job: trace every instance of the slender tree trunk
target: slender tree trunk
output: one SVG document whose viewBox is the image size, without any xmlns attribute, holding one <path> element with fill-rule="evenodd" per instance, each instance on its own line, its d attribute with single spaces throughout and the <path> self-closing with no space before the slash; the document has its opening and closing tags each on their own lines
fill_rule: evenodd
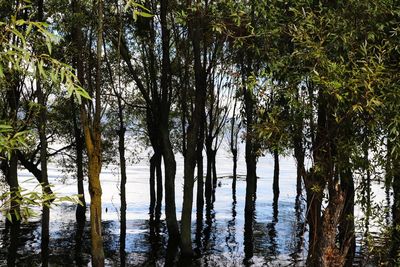
<svg viewBox="0 0 400 267">
<path fill-rule="evenodd" d="M 162 163 L 162 156 L 161 152 L 157 152 L 156 155 L 156 177 L 157 195 L 157 199 L 156 203 L 155 214 L 156 222 L 158 222 L 159 221 L 161 216 L 161 212 L 163 196 L 163 190 L 162 171 L 161 165 Z"/>
<path fill-rule="evenodd" d="M 239 129 L 236 130 L 236 113 L 237 99 L 235 96 L 235 99 L 233 109 L 233 113 L 231 121 L 230 138 L 230 148 L 233 158 L 233 174 L 232 187 L 232 191 L 236 192 L 237 171 L 237 160 L 238 148 L 237 150 L 238 145 L 237 143 L 238 139 L 238 135 Z"/>
<path fill-rule="evenodd" d="M 254 105 L 254 101 L 253 96 L 251 91 L 244 88 L 244 99 L 246 122 L 246 127 L 247 131 L 246 138 L 245 154 L 246 164 L 246 190 L 245 213 L 248 214 L 253 213 L 255 200 L 256 196 L 257 178 L 256 171 L 256 166 L 257 158 L 255 152 L 255 148 L 253 132 L 253 123 Z"/>
<path fill-rule="evenodd" d="M 150 217 L 153 218 L 154 216 L 154 212 L 156 200 L 156 190 L 155 186 L 156 168 L 156 154 L 153 154 L 150 160 L 150 184 L 149 182 L 150 188 Z"/>
<path fill-rule="evenodd" d="M 232 151 L 233 157 L 233 172 L 232 189 L 234 191 L 236 191 L 237 175 L 237 149 L 235 149 Z"/>
<path fill-rule="evenodd" d="M 216 156 L 217 150 L 215 149 L 213 149 L 212 152 L 211 164 L 212 168 L 213 180 L 213 185 L 214 191 L 217 185 L 217 178 L 216 161 Z"/>
<path fill-rule="evenodd" d="M 82 205 L 77 204 L 76 214 L 76 218 L 77 222 L 84 225 L 84 223 L 86 220 L 86 205 L 84 187 L 84 178 L 83 163 L 84 141 L 81 130 L 78 124 L 77 117 L 74 111 L 73 117 L 74 131 L 75 142 L 76 158 L 75 164 L 76 162 L 77 174 L 77 188 L 79 196 L 79 200 L 81 201 Z M 71 98 L 72 106 L 75 111 L 75 104 Z M 78 72 L 79 74 L 79 69 Z"/>
<path fill-rule="evenodd" d="M 43 192 L 51 195 L 52 191 L 49 185 L 48 179 L 47 162 L 47 148 L 48 146 L 46 133 L 47 123 L 47 111 L 45 95 L 42 89 L 41 79 L 37 74 L 36 85 L 36 89 L 37 93 L 38 103 L 40 107 L 39 114 L 39 123 L 38 125 L 40 145 L 40 154 L 41 176 L 41 181 Z M 38 13 L 37 19 L 40 23 L 44 20 L 43 5 L 43 0 L 38 0 Z"/>
<path fill-rule="evenodd" d="M 197 214 L 200 215 L 200 209 L 201 211 L 201 215 L 203 210 L 204 204 L 204 181 L 203 154 L 204 132 L 204 118 L 205 116 L 203 115 L 202 123 L 201 123 L 198 140 L 197 147 L 197 152 L 196 150 L 197 156 L 197 199 L 196 203 L 197 209 Z"/>
<path fill-rule="evenodd" d="M 273 153 L 274 157 L 274 169 L 273 184 L 273 188 L 274 200 L 277 200 L 274 202 L 277 202 L 280 193 L 279 184 L 279 155 L 277 150 L 275 149 Z"/>
<path fill-rule="evenodd" d="M 86 219 L 86 205 L 84 189 L 84 177 L 83 164 L 84 142 L 85 140 L 78 122 L 78 116 L 75 112 L 75 103 L 73 99 L 71 99 L 71 105 L 73 109 L 73 117 L 74 131 L 75 141 L 76 157 L 77 179 L 77 185 L 78 193 L 80 196 L 80 200 L 83 204 L 77 206 L 76 214 L 76 218 L 79 225 L 83 227 L 85 223 Z M 77 23 L 74 23 L 71 34 L 72 36 L 73 45 L 76 50 L 74 54 L 73 63 L 77 70 L 77 76 L 79 81 L 83 86 L 84 82 L 84 73 L 82 49 L 83 45 L 82 34 L 81 26 Z M 73 0 L 71 4 L 72 6 L 72 12 L 75 14 L 79 14 L 81 11 L 79 0 Z M 77 235 L 78 237 L 82 235 Z"/>
<path fill-rule="evenodd" d="M 171 83 L 171 76 L 169 52 L 169 31 L 167 25 L 167 12 L 169 9 L 169 1 L 165 0 L 160 2 L 161 43 L 162 41 L 162 57 L 161 80 L 161 90 L 162 94 L 160 111 L 160 135 L 164 162 L 165 176 L 165 205 L 166 219 L 169 237 L 169 248 L 175 248 L 180 238 L 179 230 L 176 216 L 175 195 L 175 186 L 176 162 L 169 135 L 169 120 L 170 100 L 172 92 Z"/>
<path fill-rule="evenodd" d="M 212 193 L 213 189 L 212 178 L 212 160 L 211 162 L 212 152 L 211 145 L 210 145 L 208 140 L 206 140 L 206 146 L 207 164 L 207 168 L 205 186 L 205 194 L 207 206 L 208 204 L 209 206 L 212 200 Z"/>
<path fill-rule="evenodd" d="M 42 209 L 41 230 L 41 254 L 42 266 L 47 266 L 49 265 L 48 260 L 49 262 L 49 225 L 50 213 L 50 209 L 47 205 L 43 205 Z"/>
<path fill-rule="evenodd" d="M 6 174 L 6 180 L 11 192 L 11 199 L 10 208 L 9 213 L 10 211 L 12 221 L 11 222 L 7 220 L 7 224 L 18 224 L 20 223 L 19 219 L 20 207 L 19 197 L 17 193 L 19 187 L 18 178 L 18 158 L 17 154 L 14 150 L 11 154 L 8 164 L 8 166 Z"/>
<path fill-rule="evenodd" d="M 126 168 L 125 145 L 125 134 L 126 130 L 124 122 L 122 100 L 120 95 L 117 96 L 118 104 L 118 114 L 119 122 L 118 137 L 119 139 L 118 146 L 120 161 L 120 170 L 121 174 L 120 187 L 120 200 L 121 204 L 120 211 L 120 235 L 121 239 L 120 248 L 120 255 L 125 259 L 123 256 L 125 255 L 125 246 L 126 224 L 126 212 L 127 208 L 126 199 L 126 185 L 127 179 Z"/>
</svg>

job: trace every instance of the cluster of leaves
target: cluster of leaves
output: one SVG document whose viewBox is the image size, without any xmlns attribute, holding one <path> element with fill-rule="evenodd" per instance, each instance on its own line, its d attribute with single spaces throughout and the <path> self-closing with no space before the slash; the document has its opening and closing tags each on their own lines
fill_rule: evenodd
<svg viewBox="0 0 400 267">
<path fill-rule="evenodd" d="M 50 79 L 56 84 L 60 84 L 68 92 L 68 96 L 74 95 L 79 103 L 82 97 L 90 99 L 89 95 L 80 85 L 74 70 L 71 66 L 51 57 L 52 49 L 52 44 L 57 43 L 59 38 L 48 30 L 48 24 L 44 22 L 39 22 L 21 19 L 17 19 L 17 15 L 12 15 L 10 19 L 6 21 L 0 21 L 0 78 L 5 78 L 7 73 L 12 73 L 17 72 L 28 76 L 35 77 L 39 75 L 43 80 Z M 38 54 L 33 51 L 35 47 L 40 46 L 44 44 L 47 48 L 47 53 Z M 23 9 L 31 8 L 28 4 L 16 10 L 19 12 Z"/>
<path fill-rule="evenodd" d="M 0 155 L 5 155 L 9 158 L 11 156 L 11 152 L 17 149 L 23 149 L 27 147 L 28 146 L 26 140 L 27 140 L 27 136 L 29 133 L 29 131 L 15 131 L 12 126 L 4 124 L 0 124 Z"/>
<path fill-rule="evenodd" d="M 11 192 L 7 192 L 0 195 L 0 211 L 11 223 L 14 215 L 16 220 L 26 221 L 30 218 L 38 216 L 37 212 L 35 212 L 35 208 L 40 208 L 44 206 L 50 207 L 55 205 L 59 205 L 63 203 L 69 202 L 73 204 L 77 204 L 82 205 L 82 202 L 80 200 L 79 195 L 66 196 L 62 196 L 55 193 L 47 194 L 49 193 L 42 193 L 42 191 L 45 186 L 40 184 L 31 190 L 19 187 Z M 18 209 L 13 209 L 12 204 L 18 204 Z"/>
</svg>

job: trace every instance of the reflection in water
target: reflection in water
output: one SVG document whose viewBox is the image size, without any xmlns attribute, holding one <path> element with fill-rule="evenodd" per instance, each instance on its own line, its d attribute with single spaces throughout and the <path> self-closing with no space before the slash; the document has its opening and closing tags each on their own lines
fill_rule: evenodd
<svg viewBox="0 0 400 267">
<path fill-rule="evenodd" d="M 121 209 L 120 231 L 120 245 L 119 249 L 120 255 L 120 266 L 126 266 L 126 253 L 125 249 L 126 245 L 126 211 L 125 209 Z"/>
<path fill-rule="evenodd" d="M 202 240 L 203 222 L 203 209 L 201 208 L 202 209 L 197 209 L 196 216 L 196 225 L 195 238 L 195 242 L 196 246 L 195 249 L 195 253 L 199 255 L 202 253 L 203 247 Z"/>
<path fill-rule="evenodd" d="M 302 251 L 304 243 L 305 224 L 303 211 L 304 213 L 304 204 L 301 199 L 301 195 L 297 195 L 296 197 L 295 204 L 295 215 L 296 219 L 295 226 L 296 227 L 295 236 L 293 242 L 294 245 L 290 254 L 293 263 L 295 264 L 299 262 L 299 261 L 303 259 Z"/>
<path fill-rule="evenodd" d="M 49 208 L 45 203 L 42 208 L 41 230 L 41 256 L 42 266 L 45 267 L 49 265 L 49 230 L 50 210 Z"/>
<path fill-rule="evenodd" d="M 214 201 L 210 202 L 207 206 L 206 204 L 206 220 L 205 227 L 203 231 L 203 250 L 212 251 L 214 250 L 215 246 L 216 236 L 215 215 L 214 205 Z M 215 190 L 213 190 L 212 197 L 213 201 L 215 199 Z M 206 261 L 207 263 L 207 258 Z"/>
<path fill-rule="evenodd" d="M 227 230 L 226 242 L 226 246 L 228 249 L 230 256 L 232 260 L 232 264 L 237 264 L 234 259 L 238 251 L 238 243 L 236 240 L 236 214 L 237 216 L 236 207 L 236 200 L 235 191 L 233 191 L 232 213 L 232 219 L 228 221 Z"/>
<path fill-rule="evenodd" d="M 274 259 L 279 254 L 277 241 L 276 240 L 277 236 L 276 225 L 278 222 L 278 212 L 279 214 L 278 207 L 278 201 L 279 195 L 275 197 L 274 196 L 273 209 L 273 218 L 272 222 L 267 224 L 267 231 L 269 240 L 268 247 L 269 253 Z"/>
<path fill-rule="evenodd" d="M 12 223 L 6 223 L 5 236 L 3 237 L 7 238 L 8 236 L 7 237 L 8 232 L 10 233 L 9 238 L 9 244 L 7 252 L 7 267 L 16 266 L 17 252 L 19 240 L 18 236 L 20 231 L 20 225 L 19 223 L 15 223 L 11 224 Z"/>
<path fill-rule="evenodd" d="M 254 243 L 253 226 L 255 223 L 255 200 L 253 200 L 252 203 L 246 203 L 245 214 L 244 235 L 244 249 L 245 257 L 243 261 L 243 263 L 247 266 L 251 265 L 252 261 L 251 260 L 254 254 Z"/>
<path fill-rule="evenodd" d="M 84 264 L 82 258 L 82 244 L 85 225 L 86 219 L 85 213 L 86 207 L 82 206 L 78 204 L 77 206 L 76 215 L 76 223 L 75 244 L 75 261 L 77 266 L 83 266 Z"/>
<path fill-rule="evenodd" d="M 218 196 L 218 201 L 210 203 L 202 213 L 197 213 L 197 219 L 192 222 L 195 251 L 201 256 L 189 264 L 194 267 L 221 266 L 241 266 L 245 265 L 262 266 L 287 266 L 291 263 L 295 265 L 302 262 L 304 243 L 304 218 L 303 205 L 300 197 L 292 200 L 281 193 L 279 205 L 275 202 L 271 205 L 272 199 L 266 188 L 270 189 L 270 181 L 260 179 L 257 203 L 257 209 L 245 214 L 245 180 L 238 180 L 236 192 L 232 192 L 231 181 L 220 179 L 222 185 L 216 189 Z M 90 266 L 90 235 L 88 227 L 85 227 L 85 221 L 75 220 L 75 207 L 63 205 L 59 208 L 57 207 L 51 212 L 49 235 L 51 242 L 46 244 L 45 240 L 41 240 L 41 235 L 45 236 L 46 214 L 44 214 L 40 223 L 31 222 L 21 225 L 21 230 L 12 230 L 10 226 L 0 232 L 0 267 L 5 265 L 14 266 L 24 266 L 33 262 L 35 266 L 43 265 L 54 266 Z M 178 261 L 179 249 L 176 243 L 167 244 L 168 236 L 164 220 L 157 220 L 153 217 L 148 218 L 146 214 L 141 218 L 132 217 L 138 206 L 128 203 L 131 208 L 127 210 L 125 223 L 118 223 L 118 214 L 122 220 L 123 214 L 116 213 L 115 217 L 108 217 L 108 221 L 103 221 L 104 245 L 107 266 L 180 266 L 190 266 L 186 263 Z M 147 213 L 147 199 L 143 205 L 143 213 Z M 254 220 L 257 211 L 257 222 Z M 11 238 L 12 234 L 19 238 Z M 51 256 L 46 258 L 50 250 Z"/>
</svg>

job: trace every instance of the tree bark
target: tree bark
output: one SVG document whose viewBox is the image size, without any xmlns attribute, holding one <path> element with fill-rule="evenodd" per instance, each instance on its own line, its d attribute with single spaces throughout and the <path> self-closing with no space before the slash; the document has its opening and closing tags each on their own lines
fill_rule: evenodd
<svg viewBox="0 0 400 267">
<path fill-rule="evenodd" d="M 393 264 L 398 264 L 398 261 L 400 253 L 400 165 L 398 159 L 393 159 L 392 162 L 393 180 L 392 184 L 393 194 L 392 217 L 392 241 L 390 254 Z"/>
<path fill-rule="evenodd" d="M 176 216 L 175 195 L 175 186 L 176 164 L 175 157 L 169 135 L 169 124 L 170 102 L 172 93 L 171 82 L 171 66 L 169 55 L 169 31 L 167 25 L 167 13 L 169 9 L 169 1 L 165 0 L 160 3 L 161 40 L 162 44 L 162 57 L 161 80 L 161 104 L 159 116 L 160 118 L 160 134 L 162 149 L 162 155 L 164 160 L 165 178 L 165 205 L 166 219 L 169 237 L 169 246 L 173 248 L 180 238 L 179 230 Z"/>
<path fill-rule="evenodd" d="M 277 205 L 277 201 L 279 197 L 280 192 L 279 185 L 279 155 L 277 150 L 275 149 L 273 153 L 274 157 L 274 168 L 273 185 L 273 189 L 274 199 Z"/>
<path fill-rule="evenodd" d="M 104 266 L 104 256 L 101 221 L 102 215 L 102 206 L 101 202 L 102 190 L 100 180 L 100 175 L 102 164 L 101 133 L 100 127 L 101 105 L 101 69 L 103 39 L 103 0 L 98 0 L 97 5 L 98 26 L 97 31 L 96 71 L 95 104 L 93 120 L 89 122 L 88 112 L 84 106 L 81 106 L 81 120 L 83 125 L 85 140 L 88 156 L 89 193 L 91 197 L 90 212 L 91 238 L 91 247 L 92 265 L 96 267 L 100 267 Z"/>
<path fill-rule="evenodd" d="M 73 118 L 74 129 L 75 147 L 76 152 L 77 184 L 77 188 L 80 200 L 82 203 L 82 205 L 77 205 L 76 214 L 76 218 L 79 225 L 83 227 L 86 220 L 86 203 L 84 189 L 84 179 L 83 162 L 84 144 L 85 140 L 80 126 L 79 127 L 78 116 L 75 111 L 75 104 L 74 99 L 71 99 L 71 105 L 74 111 Z M 77 76 L 79 81 L 83 86 L 84 82 L 84 73 L 83 60 L 82 49 L 83 45 L 81 25 L 75 22 L 71 32 L 74 51 L 73 64 L 77 70 Z M 73 0 L 71 4 L 72 6 L 72 12 L 75 14 L 79 14 L 81 11 L 79 0 Z"/>
<path fill-rule="evenodd" d="M 194 59 L 195 87 L 195 105 L 191 120 L 190 119 L 187 135 L 187 147 L 184 162 L 184 190 L 181 223 L 181 253 L 183 257 L 192 257 L 193 255 L 191 236 L 191 222 L 193 198 L 194 170 L 196 162 L 196 150 L 198 137 L 205 108 L 206 92 L 206 74 L 201 61 L 201 50 L 200 45 L 202 34 L 200 15 L 196 13 L 189 22 L 189 34 L 192 42 Z"/>
</svg>

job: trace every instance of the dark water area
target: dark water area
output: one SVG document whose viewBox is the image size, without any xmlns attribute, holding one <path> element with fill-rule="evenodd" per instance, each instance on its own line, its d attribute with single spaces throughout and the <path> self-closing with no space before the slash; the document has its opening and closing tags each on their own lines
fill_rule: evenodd
<svg viewBox="0 0 400 267">
<path fill-rule="evenodd" d="M 264 201 L 263 190 L 259 190 L 259 196 L 256 202 L 256 209 L 253 216 L 253 231 L 245 233 L 244 224 L 245 220 L 244 211 L 244 203 L 245 181 L 240 179 L 237 183 L 237 196 L 231 196 L 231 178 L 220 178 L 220 185 L 216 190 L 216 199 L 213 206 L 204 210 L 202 223 L 194 218 L 192 227 L 193 239 L 193 246 L 200 257 L 191 262 L 191 266 L 298 266 L 303 264 L 305 231 L 304 218 L 304 204 L 300 197 L 291 201 L 280 201 L 274 209 L 273 203 Z M 2 225 L 0 231 L 0 266 L 90 266 L 90 236 L 89 225 L 87 221 L 83 233 L 73 219 L 75 212 L 75 206 L 69 205 L 62 205 L 51 210 L 48 231 L 46 239 L 46 220 L 23 223 L 18 227 Z M 125 253 L 120 250 L 121 241 L 119 220 L 103 220 L 103 232 L 106 261 L 107 266 L 122 266 L 121 262 L 129 266 L 164 266 L 168 258 L 173 260 L 177 266 L 187 266 L 187 262 L 183 263 L 173 254 L 177 252 L 167 250 L 167 234 L 164 219 L 157 225 L 147 219 L 130 219 L 128 208 L 125 242 Z M 261 188 L 267 185 L 265 180 L 260 179 L 258 184 Z"/>
<path fill-rule="evenodd" d="M 281 159 L 280 188 L 279 200 L 274 201 L 272 190 L 273 162 L 272 158 L 260 158 L 258 166 L 257 194 L 254 213 L 245 214 L 245 200 L 246 182 L 243 176 L 239 177 L 236 187 L 236 194 L 232 194 L 231 163 L 229 157 L 221 157 L 217 160 L 219 177 L 213 204 L 198 213 L 195 200 L 192 215 L 192 233 L 193 247 L 198 257 L 191 262 L 179 262 L 179 254 L 173 246 L 168 246 L 168 237 L 165 222 L 164 209 L 159 224 L 151 220 L 149 214 L 149 166 L 145 161 L 128 168 L 126 226 L 126 232 L 121 235 L 118 166 L 110 166 L 102 171 L 101 177 L 103 192 L 103 238 L 107 266 L 287 266 L 304 266 L 307 255 L 307 227 L 305 223 L 305 206 L 304 195 L 296 196 L 296 185 L 295 166 L 292 159 Z M 77 224 L 75 217 L 76 205 L 64 203 L 50 209 L 48 214 L 39 209 L 39 216 L 17 226 L 6 226 L 3 217 L 0 223 L 0 266 L 91 266 L 90 247 L 89 211 L 86 212 L 86 222 L 84 226 Z M 49 169 L 49 178 L 54 187 L 53 191 L 66 195 L 76 194 L 76 181 L 62 174 L 55 166 Z M 183 158 L 177 158 L 176 199 L 178 220 L 182 206 L 183 168 Z M 37 184 L 28 172 L 20 171 L 21 187 L 34 188 Z M 238 173 L 245 174 L 245 165 L 240 159 Z M 87 203 L 91 202 L 87 191 Z"/>
</svg>

